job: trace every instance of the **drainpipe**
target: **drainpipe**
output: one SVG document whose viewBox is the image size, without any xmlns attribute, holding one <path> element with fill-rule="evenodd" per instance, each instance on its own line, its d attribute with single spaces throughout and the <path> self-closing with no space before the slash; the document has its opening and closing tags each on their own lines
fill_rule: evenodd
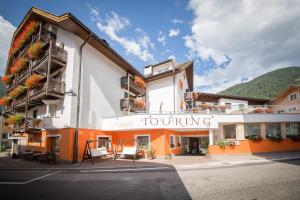
<svg viewBox="0 0 300 200">
<path fill-rule="evenodd" d="M 89 34 L 89 35 L 84 41 L 81 45 L 79 49 L 79 67 L 78 84 L 77 98 L 76 113 L 76 122 L 74 138 L 74 142 L 73 159 L 73 163 L 78 163 L 78 133 L 79 125 L 80 107 L 80 103 L 81 83 L 82 65 L 82 52 L 83 48 L 89 39 L 92 35 L 92 33 Z"/>
</svg>

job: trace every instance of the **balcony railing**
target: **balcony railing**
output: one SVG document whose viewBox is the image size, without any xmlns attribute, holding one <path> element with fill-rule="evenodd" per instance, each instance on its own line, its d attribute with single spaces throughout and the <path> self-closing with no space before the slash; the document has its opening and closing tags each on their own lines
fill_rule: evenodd
<svg viewBox="0 0 300 200">
<path fill-rule="evenodd" d="M 27 98 L 27 94 L 25 93 L 26 94 L 22 95 L 15 100 L 15 105 L 18 105 L 24 102 L 26 102 Z"/>
<path fill-rule="evenodd" d="M 145 111 L 145 108 L 144 107 L 140 107 L 137 105 L 136 104 L 133 98 L 123 98 L 125 99 L 121 99 L 120 102 L 120 107 L 122 111 Z"/>
<path fill-rule="evenodd" d="M 38 130 L 42 129 L 43 125 L 43 121 L 42 119 L 28 118 L 27 117 L 26 124 L 26 129 L 29 129 Z"/>
<path fill-rule="evenodd" d="M 129 91 L 135 94 L 140 95 L 144 95 L 146 91 L 146 89 L 138 86 L 134 83 L 134 78 L 130 76 L 129 79 Z M 128 77 L 126 76 L 121 78 L 121 88 L 124 89 L 128 89 Z"/>
<path fill-rule="evenodd" d="M 27 77 L 28 73 L 28 69 L 23 70 L 18 76 L 17 79 L 18 83 L 19 82 L 26 79 L 24 78 Z"/>
<path fill-rule="evenodd" d="M 29 93 L 31 99 L 43 93 L 45 94 L 43 95 L 51 95 L 52 93 L 60 95 L 63 95 L 65 91 L 65 82 L 58 80 L 54 79 L 50 79 L 49 81 L 48 88 L 48 94 L 46 94 L 47 88 L 47 82 L 43 83 L 41 86 L 31 89 Z"/>
</svg>

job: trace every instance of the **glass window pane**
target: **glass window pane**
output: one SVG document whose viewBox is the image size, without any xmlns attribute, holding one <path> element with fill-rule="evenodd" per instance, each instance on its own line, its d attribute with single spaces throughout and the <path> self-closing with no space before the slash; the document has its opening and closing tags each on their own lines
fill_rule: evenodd
<svg viewBox="0 0 300 200">
<path fill-rule="evenodd" d="M 224 125 L 223 127 L 225 139 L 236 139 L 236 128 L 235 124 L 231 125 Z"/>
<path fill-rule="evenodd" d="M 251 123 L 247 124 L 244 124 L 245 138 L 249 138 L 249 136 L 255 135 L 259 136 L 260 134 L 260 124 L 256 123 Z"/>
<path fill-rule="evenodd" d="M 266 127 L 266 137 L 269 138 L 273 136 L 281 136 L 280 123 L 270 123 L 272 124 L 267 124 Z"/>
<path fill-rule="evenodd" d="M 300 123 L 286 123 L 286 137 L 288 138 L 292 136 L 295 136 L 300 135 Z"/>
</svg>

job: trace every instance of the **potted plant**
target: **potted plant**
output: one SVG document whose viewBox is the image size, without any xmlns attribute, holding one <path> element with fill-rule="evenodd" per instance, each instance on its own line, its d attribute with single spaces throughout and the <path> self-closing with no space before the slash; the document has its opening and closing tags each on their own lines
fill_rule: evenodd
<svg viewBox="0 0 300 200">
<path fill-rule="evenodd" d="M 28 78 L 27 78 L 25 82 L 25 86 L 30 89 L 31 88 L 37 87 L 40 84 L 41 80 L 45 77 L 39 74 L 34 74 L 32 75 Z"/>
<path fill-rule="evenodd" d="M 12 75 L 7 74 L 5 75 L 2 77 L 1 76 L 1 81 L 6 85 L 10 84 L 12 80 Z"/>
<path fill-rule="evenodd" d="M 34 60 L 38 58 L 39 54 L 40 55 L 44 45 L 43 44 L 41 41 L 38 41 L 36 42 L 32 45 L 31 46 L 28 50 L 28 57 L 30 60 Z"/>
<path fill-rule="evenodd" d="M 225 149 L 226 145 L 226 140 L 221 140 L 219 141 L 218 142 L 218 146 L 223 149 Z"/>
<path fill-rule="evenodd" d="M 11 97 L 7 96 L 3 96 L 5 97 L 0 98 L 0 104 L 1 106 L 5 106 L 9 105 L 10 101 L 12 100 Z"/>
<path fill-rule="evenodd" d="M 135 76 L 134 80 L 134 84 L 135 84 L 140 87 L 142 88 L 146 88 L 146 84 L 144 80 L 140 77 L 139 76 Z"/>
<path fill-rule="evenodd" d="M 151 160 L 155 158 L 156 149 L 154 148 L 150 145 L 150 147 L 148 149 L 148 158 Z"/>
<path fill-rule="evenodd" d="M 26 87 L 22 86 L 19 86 L 13 90 L 9 93 L 9 97 L 13 98 L 11 99 L 17 99 L 15 98 L 19 97 L 24 91 L 25 93 Z"/>
</svg>

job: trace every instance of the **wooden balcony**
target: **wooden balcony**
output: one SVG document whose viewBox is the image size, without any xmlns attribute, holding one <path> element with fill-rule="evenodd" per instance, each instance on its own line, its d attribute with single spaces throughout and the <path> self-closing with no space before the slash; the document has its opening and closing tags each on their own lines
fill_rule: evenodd
<svg viewBox="0 0 300 200">
<path fill-rule="evenodd" d="M 31 40 L 18 52 L 15 57 L 20 57 L 24 56 L 27 52 L 31 45 L 33 43 L 39 40 L 43 42 L 49 42 L 51 40 L 56 41 L 56 35 L 53 33 L 43 28 L 41 29 L 41 33 L 40 35 L 39 31 L 33 35 L 32 40 Z M 32 41 L 32 43 L 30 42 Z"/>
<path fill-rule="evenodd" d="M 130 76 L 129 75 L 129 79 L 128 81 L 128 76 L 125 76 L 121 78 L 121 88 L 127 90 L 128 88 L 128 82 L 129 84 L 129 92 L 130 92 L 139 96 L 141 96 L 145 95 L 146 89 L 138 86 L 134 83 L 134 77 Z"/>
<path fill-rule="evenodd" d="M 28 68 L 24 70 L 17 76 L 17 82 L 19 83 L 25 81 L 28 75 L 29 75 L 29 71 Z"/>
<path fill-rule="evenodd" d="M 42 119 L 28 118 L 26 120 L 26 130 L 41 130 L 43 126 L 43 121 Z"/>
<path fill-rule="evenodd" d="M 29 95 L 30 101 L 42 100 L 43 98 L 50 97 L 63 98 L 65 90 L 65 82 L 51 78 L 47 83 L 47 81 L 42 84 L 40 85 L 42 86 L 36 87 L 34 88 L 29 91 Z"/>
<path fill-rule="evenodd" d="M 121 99 L 120 102 L 120 107 L 121 111 L 131 111 L 136 112 L 141 111 L 145 111 L 145 107 L 138 107 L 135 103 L 134 99 L 132 98 L 123 98 L 125 99 Z"/>
</svg>

